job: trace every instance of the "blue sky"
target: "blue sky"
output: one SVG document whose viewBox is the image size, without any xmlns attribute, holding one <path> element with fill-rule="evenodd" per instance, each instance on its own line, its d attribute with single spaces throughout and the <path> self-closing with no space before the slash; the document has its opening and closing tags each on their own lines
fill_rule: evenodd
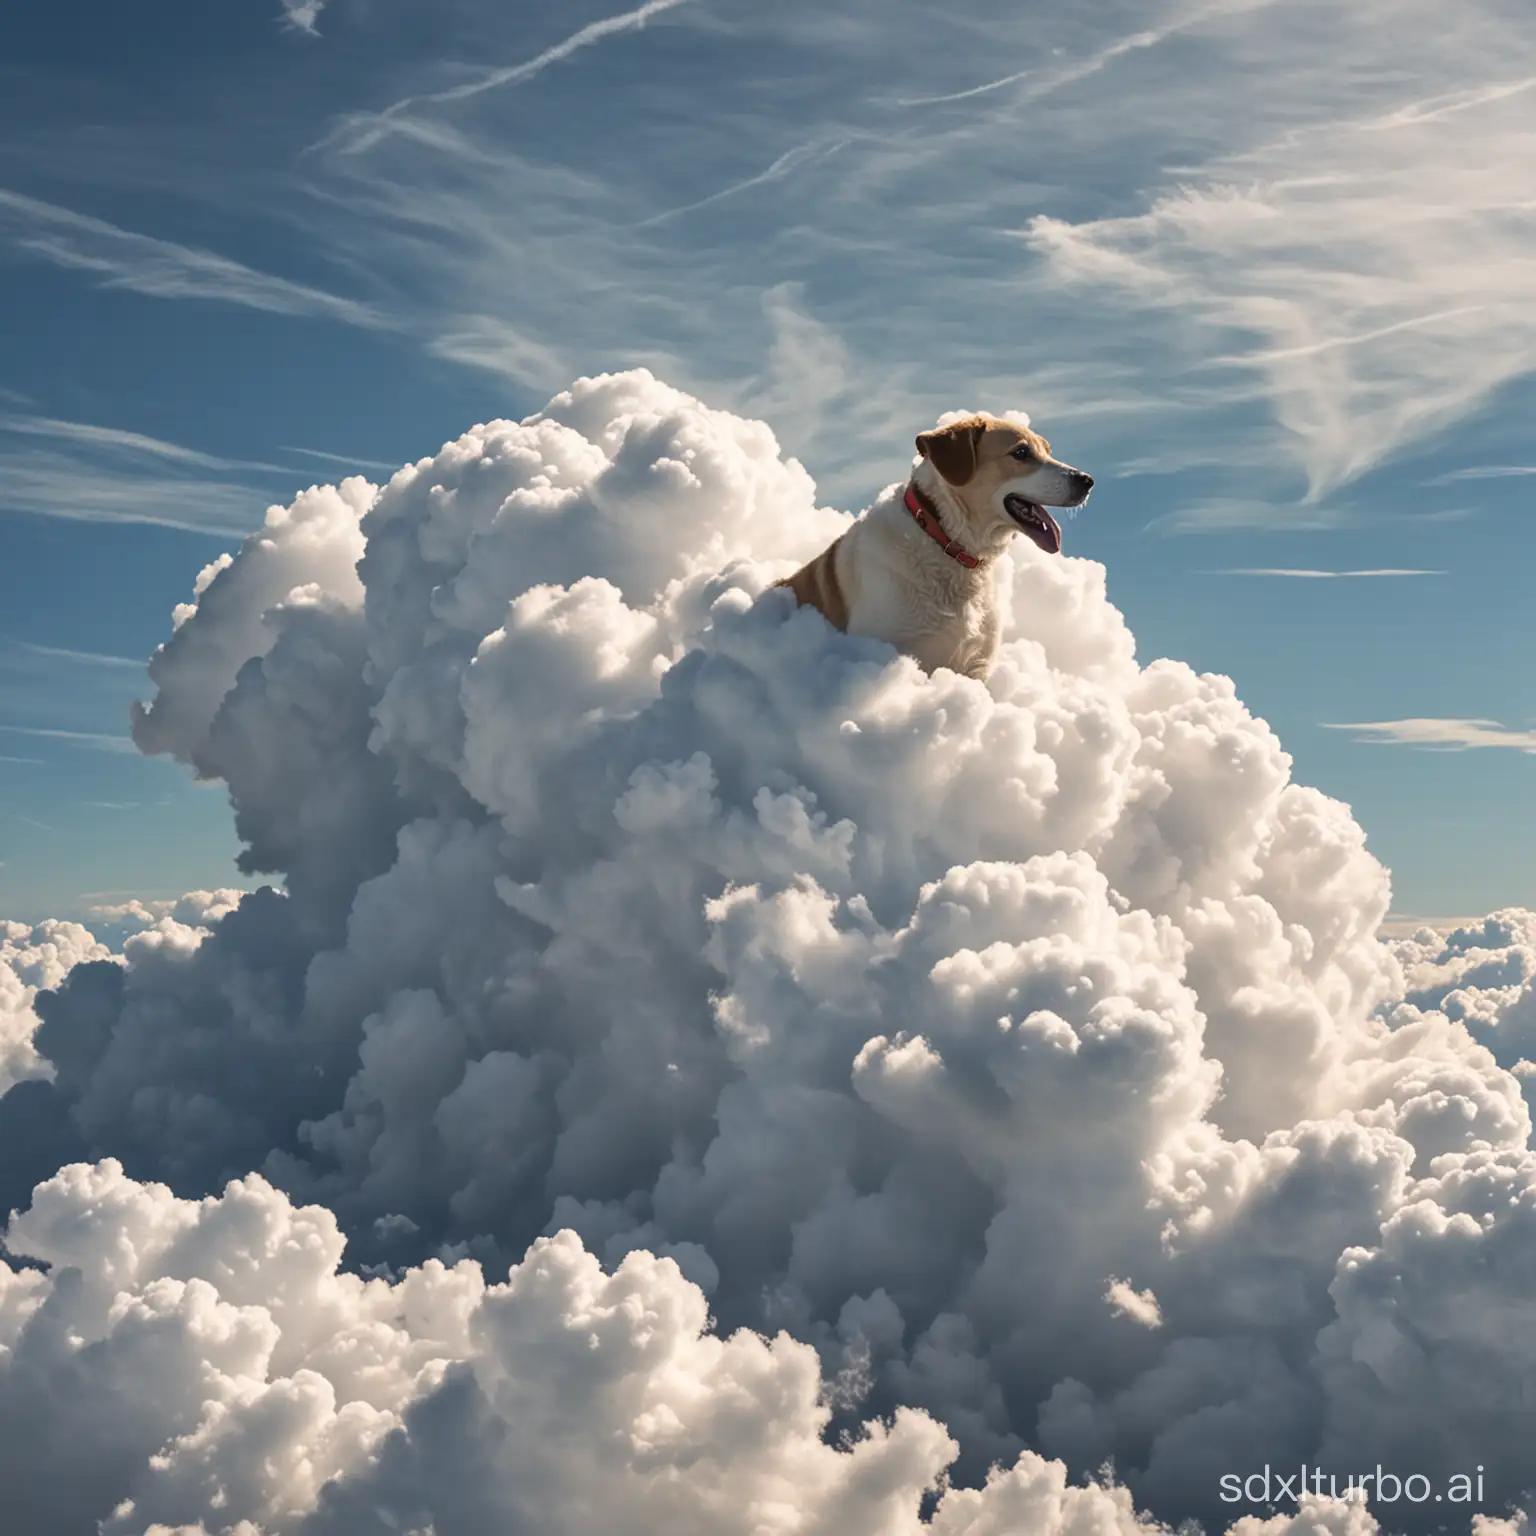
<svg viewBox="0 0 1536 1536">
<path fill-rule="evenodd" d="M 306 484 L 356 470 L 377 477 L 487 417 L 526 414 L 579 374 L 643 363 L 713 403 L 766 417 L 834 503 L 854 509 L 904 469 L 913 435 L 947 408 L 1028 409 L 1062 455 L 1100 478 L 1091 506 L 1067 526 L 1068 551 L 1102 560 L 1142 652 L 1229 674 L 1294 755 L 1297 776 L 1349 802 L 1393 874 L 1399 912 L 1446 917 L 1535 902 L 1536 690 L 1529 667 L 1536 285 L 1536 37 L 1516 0 L 1420 0 L 924 5 L 691 0 L 533 5 L 393 0 L 174 0 L 153 9 L 63 0 L 0 20 L 0 913 L 20 918 L 83 914 L 95 901 L 232 883 L 235 842 L 222 792 L 126 749 L 128 702 L 147 693 L 142 667 L 201 568 Z"/>
</svg>

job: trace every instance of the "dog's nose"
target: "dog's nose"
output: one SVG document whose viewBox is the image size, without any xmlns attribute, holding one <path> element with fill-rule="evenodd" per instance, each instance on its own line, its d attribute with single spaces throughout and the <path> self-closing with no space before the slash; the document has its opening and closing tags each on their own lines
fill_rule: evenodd
<svg viewBox="0 0 1536 1536">
<path fill-rule="evenodd" d="M 1082 472 L 1079 472 L 1078 478 L 1085 496 L 1092 489 L 1095 483 L 1092 476 Z"/>
</svg>

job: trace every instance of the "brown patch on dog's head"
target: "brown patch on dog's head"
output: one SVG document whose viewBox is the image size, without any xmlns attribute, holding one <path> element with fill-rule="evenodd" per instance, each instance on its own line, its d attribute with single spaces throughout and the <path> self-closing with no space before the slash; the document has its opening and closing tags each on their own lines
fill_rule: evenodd
<svg viewBox="0 0 1536 1536">
<path fill-rule="evenodd" d="M 976 474 L 980 444 L 990 425 L 987 417 L 975 416 L 918 435 L 915 442 L 918 453 L 928 459 L 949 484 L 957 486 L 967 484 Z"/>
</svg>

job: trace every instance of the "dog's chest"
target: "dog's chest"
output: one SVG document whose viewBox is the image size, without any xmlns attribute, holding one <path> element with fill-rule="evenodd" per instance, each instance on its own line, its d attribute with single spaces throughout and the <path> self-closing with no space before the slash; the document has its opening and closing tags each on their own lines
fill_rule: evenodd
<svg viewBox="0 0 1536 1536">
<path fill-rule="evenodd" d="M 906 538 L 871 538 L 859 553 L 857 591 L 849 616 L 849 632 L 884 639 L 913 655 L 925 668 L 946 667 L 965 672 L 990 647 L 995 602 L 991 570 L 968 570 L 947 559 L 942 566 Z"/>
</svg>

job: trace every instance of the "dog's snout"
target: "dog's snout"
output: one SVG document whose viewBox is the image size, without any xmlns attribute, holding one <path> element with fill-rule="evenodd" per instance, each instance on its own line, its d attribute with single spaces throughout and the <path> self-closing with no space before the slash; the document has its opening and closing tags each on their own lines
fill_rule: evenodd
<svg viewBox="0 0 1536 1536">
<path fill-rule="evenodd" d="M 1095 482 L 1091 475 L 1079 471 L 1077 474 L 1077 480 L 1079 487 L 1085 496 L 1090 490 L 1091 492 Z"/>
</svg>

